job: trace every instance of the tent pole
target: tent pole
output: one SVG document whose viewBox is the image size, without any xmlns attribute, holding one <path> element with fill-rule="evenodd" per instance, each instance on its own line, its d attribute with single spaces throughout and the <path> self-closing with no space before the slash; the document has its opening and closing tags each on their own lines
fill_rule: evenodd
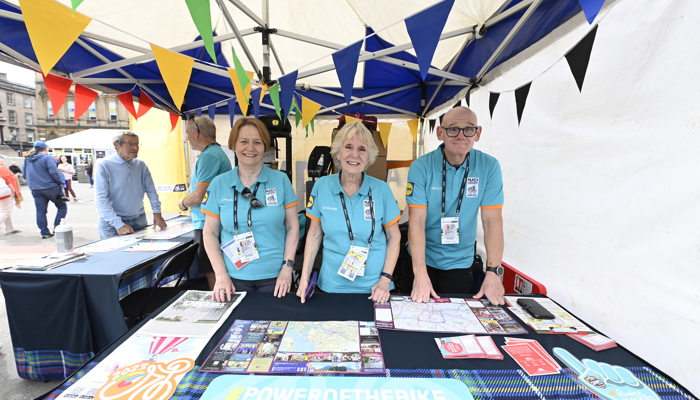
<svg viewBox="0 0 700 400">
<path fill-rule="evenodd" d="M 232 17 L 223 1 L 224 0 L 217 0 L 217 4 L 218 4 L 222 12 L 222 14 L 231 28 L 235 34 L 239 44 L 242 48 L 253 68 L 255 73 L 259 79 L 263 78 L 261 72 L 253 56 L 245 42 L 244 42 L 236 25 L 234 22 Z"/>
<path fill-rule="evenodd" d="M 262 27 L 262 42 L 263 64 L 263 76 L 262 80 L 264 84 L 265 83 L 270 82 L 271 78 L 270 59 L 270 34 L 269 27 L 270 23 L 269 18 L 269 0 L 262 0 L 262 13 L 264 25 Z"/>
<path fill-rule="evenodd" d="M 280 76 L 282 76 L 286 75 L 285 71 L 281 63 L 280 57 L 279 57 L 272 41 L 271 39 L 269 43 L 274 57 L 280 70 Z"/>
</svg>

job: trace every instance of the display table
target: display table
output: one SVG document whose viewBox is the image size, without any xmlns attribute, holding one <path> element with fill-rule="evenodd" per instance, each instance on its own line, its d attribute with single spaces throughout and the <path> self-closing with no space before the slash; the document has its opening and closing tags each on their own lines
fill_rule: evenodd
<svg viewBox="0 0 700 400">
<path fill-rule="evenodd" d="M 379 375 L 361 375 L 368 376 L 458 379 L 466 385 L 475 399 L 598 399 L 578 382 L 575 373 L 566 367 L 557 375 L 529 376 L 504 352 L 504 360 L 470 359 L 443 359 L 433 338 L 455 335 L 445 334 L 387 330 L 380 329 L 379 333 L 387 373 Z M 316 321 L 348 320 L 369 321 L 374 319 L 373 305 L 366 295 L 317 293 L 303 305 L 293 293 L 279 299 L 270 294 L 258 293 L 249 293 L 212 338 L 196 360 L 196 367 L 184 376 L 172 398 L 177 399 L 200 399 L 213 380 L 220 376 L 234 376 L 229 374 L 211 373 L 199 373 L 198 369 L 217 345 L 235 320 Z M 558 334 L 538 335 L 528 328 L 529 334 L 516 337 L 538 340 L 550 355 L 555 347 L 563 348 L 579 359 L 589 358 L 598 362 L 626 368 L 650 388 L 662 399 L 690 399 L 695 398 L 661 372 L 621 347 L 595 352 L 565 335 Z M 43 398 L 56 398 L 127 338 L 123 337 L 83 367 L 72 377 Z M 499 348 L 504 344 L 504 336 L 491 336 Z M 344 376 L 335 373 L 322 376 Z M 319 378 L 319 383 L 323 382 L 319 375 L 312 375 Z M 131 330 L 129 336 L 137 331 Z"/>
<path fill-rule="evenodd" d="M 12 343 L 18 373 L 23 379 L 44 380 L 63 380 L 99 352 L 128 331 L 119 302 L 120 298 L 132 291 L 150 284 L 157 269 L 163 260 L 193 243 L 193 232 L 168 240 L 180 243 L 169 251 L 128 252 L 122 251 L 129 246 L 104 253 L 94 253 L 89 257 L 46 271 L 0 271 L 0 283 L 5 299 Z"/>
</svg>

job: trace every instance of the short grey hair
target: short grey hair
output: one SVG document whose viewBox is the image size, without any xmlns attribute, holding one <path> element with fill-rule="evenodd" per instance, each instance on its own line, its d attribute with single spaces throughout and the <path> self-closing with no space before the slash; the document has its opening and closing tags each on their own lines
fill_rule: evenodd
<svg viewBox="0 0 700 400">
<path fill-rule="evenodd" d="M 189 128 L 197 129 L 204 137 L 212 140 L 216 140 L 216 127 L 213 120 L 207 117 L 200 116 L 189 119 L 186 123 L 186 127 Z"/>
<path fill-rule="evenodd" d="M 375 161 L 379 151 L 372 134 L 363 123 L 359 121 L 343 125 L 337 134 L 331 146 L 331 151 L 330 153 L 335 163 L 338 163 L 337 155 L 343 142 L 350 139 L 357 139 L 367 145 L 369 149 L 369 157 L 367 167 L 371 166 Z"/>
<path fill-rule="evenodd" d="M 126 136 L 138 137 L 139 136 L 135 133 L 130 131 L 121 131 L 119 134 L 113 137 L 113 144 L 120 145 L 122 145 L 123 141 L 123 137 Z"/>
</svg>

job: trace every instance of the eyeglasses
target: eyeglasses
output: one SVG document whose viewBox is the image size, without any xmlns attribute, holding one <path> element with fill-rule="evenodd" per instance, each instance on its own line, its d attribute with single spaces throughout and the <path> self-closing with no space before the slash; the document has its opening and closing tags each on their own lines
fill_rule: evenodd
<svg viewBox="0 0 700 400">
<path fill-rule="evenodd" d="M 138 147 L 141 145 L 137 142 L 129 142 L 123 141 L 122 144 L 123 146 L 139 148 Z"/>
<path fill-rule="evenodd" d="M 262 208 L 264 206 L 262 202 L 258 199 L 254 197 L 252 192 L 251 191 L 248 187 L 244 187 L 244 188 L 241 193 L 242 197 L 246 199 L 250 199 L 251 203 L 251 208 L 256 209 Z"/>
<path fill-rule="evenodd" d="M 457 137 L 462 131 L 465 137 L 474 137 L 479 127 L 470 126 L 462 128 L 456 127 L 444 127 L 440 126 L 446 131 L 448 137 Z"/>
<path fill-rule="evenodd" d="M 195 126 L 197 131 L 200 132 L 201 132 L 199 128 L 197 122 L 196 124 L 195 116 L 193 115 L 191 115 L 189 120 L 193 122 Z"/>
</svg>

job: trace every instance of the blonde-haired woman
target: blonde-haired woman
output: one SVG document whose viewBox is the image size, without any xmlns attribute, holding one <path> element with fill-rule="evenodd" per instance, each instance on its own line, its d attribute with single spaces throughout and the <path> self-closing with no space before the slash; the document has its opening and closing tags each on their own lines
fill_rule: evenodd
<svg viewBox="0 0 700 400">
<path fill-rule="evenodd" d="M 311 219 L 305 248 L 303 268 L 297 293 L 303 304 L 310 278 L 312 266 L 322 241 L 323 245 L 322 265 L 318 281 L 319 288 L 325 292 L 344 293 L 368 293 L 370 299 L 376 302 L 388 302 L 393 279 L 392 275 L 398 257 L 400 234 L 397 223 L 400 217 L 400 211 L 392 192 L 386 182 L 367 175 L 365 171 L 376 159 L 378 149 L 369 130 L 360 121 L 342 126 L 331 146 L 331 155 L 340 172 L 322 178 L 315 184 L 307 204 L 307 214 Z"/>
</svg>

